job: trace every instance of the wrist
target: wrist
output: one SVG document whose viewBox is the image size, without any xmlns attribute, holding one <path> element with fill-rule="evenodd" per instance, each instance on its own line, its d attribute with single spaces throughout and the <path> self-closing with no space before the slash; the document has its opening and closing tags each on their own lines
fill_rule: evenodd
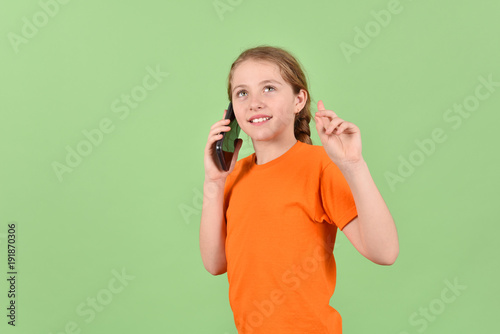
<svg viewBox="0 0 500 334">
<path fill-rule="evenodd" d="M 344 175 L 348 175 L 355 174 L 367 168 L 367 164 L 365 160 L 362 158 L 361 159 L 357 161 L 345 162 L 337 164 L 337 165 Z"/>
<path fill-rule="evenodd" d="M 209 185 L 211 186 L 215 185 L 216 186 L 220 186 L 224 187 L 226 180 L 226 178 L 222 178 L 214 180 L 209 178 L 206 176 L 205 175 L 204 183 L 205 185 Z"/>
</svg>

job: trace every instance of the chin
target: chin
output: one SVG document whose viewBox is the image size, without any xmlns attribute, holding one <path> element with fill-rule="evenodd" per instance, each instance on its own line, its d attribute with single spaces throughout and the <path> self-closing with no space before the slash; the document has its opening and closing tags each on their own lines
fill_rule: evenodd
<svg viewBox="0 0 500 334">
<path fill-rule="evenodd" d="M 260 133 L 258 134 L 253 136 L 251 135 L 249 136 L 253 139 L 251 140 L 262 141 L 268 141 L 272 140 L 276 138 L 276 134 L 272 133 L 268 133 L 264 134 L 265 133 Z"/>
</svg>

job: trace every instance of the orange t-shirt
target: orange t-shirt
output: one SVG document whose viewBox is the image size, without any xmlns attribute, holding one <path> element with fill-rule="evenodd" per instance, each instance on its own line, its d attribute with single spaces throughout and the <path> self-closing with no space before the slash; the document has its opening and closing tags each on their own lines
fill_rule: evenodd
<svg viewBox="0 0 500 334">
<path fill-rule="evenodd" d="M 342 230 L 357 214 L 355 203 L 348 185 L 339 168 L 331 160 L 322 146 L 311 145 L 299 141 L 286 152 L 268 163 L 260 165 L 255 164 L 255 153 L 238 161 L 232 173 L 227 177 L 224 192 L 224 215 L 227 225 L 227 234 L 225 246 L 229 287 L 229 300 L 238 334 L 323 333 L 338 334 L 342 332 L 341 316 L 329 303 L 335 289 L 336 269 L 333 248 L 338 228 Z"/>
</svg>

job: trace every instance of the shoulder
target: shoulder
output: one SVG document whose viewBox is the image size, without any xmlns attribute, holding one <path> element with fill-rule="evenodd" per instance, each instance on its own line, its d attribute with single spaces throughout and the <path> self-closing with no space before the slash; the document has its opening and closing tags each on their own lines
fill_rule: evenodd
<svg viewBox="0 0 500 334">
<path fill-rule="evenodd" d="M 233 170 L 227 177 L 225 182 L 224 191 L 225 197 L 230 192 L 239 177 L 240 179 L 242 175 L 243 175 L 250 169 L 252 162 L 253 156 L 254 153 L 246 157 L 242 158 L 238 160 L 237 161 Z"/>
<path fill-rule="evenodd" d="M 256 153 L 252 153 L 254 154 L 251 154 L 246 157 L 237 160 L 234 168 L 232 172 L 228 175 L 227 180 L 229 181 L 233 180 L 240 174 L 244 171 L 249 169 L 251 167 L 253 159 L 253 155 Z"/>
<path fill-rule="evenodd" d="M 332 182 L 330 181 L 338 182 L 339 180 L 343 182 L 343 175 L 340 169 L 330 158 L 322 145 L 311 145 L 303 143 L 301 149 L 301 155 L 305 158 L 303 159 L 307 164 L 307 172 L 318 176 L 321 182 Z"/>
<path fill-rule="evenodd" d="M 250 167 L 252 163 L 253 159 L 254 153 L 251 154 L 238 160 L 237 161 L 233 170 L 230 175 L 236 174 L 241 171 Z"/>
<path fill-rule="evenodd" d="M 301 156 L 310 164 L 319 165 L 321 170 L 325 169 L 330 163 L 334 164 L 333 163 L 327 154 L 323 146 L 321 145 L 312 145 L 301 142 Z"/>
</svg>

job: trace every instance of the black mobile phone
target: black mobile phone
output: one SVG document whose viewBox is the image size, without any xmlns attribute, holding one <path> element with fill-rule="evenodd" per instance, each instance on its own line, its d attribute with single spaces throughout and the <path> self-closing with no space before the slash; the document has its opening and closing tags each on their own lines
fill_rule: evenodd
<svg viewBox="0 0 500 334">
<path fill-rule="evenodd" d="M 230 102 L 226 112 L 225 119 L 230 119 L 229 127 L 232 128 L 227 132 L 220 132 L 224 136 L 216 142 L 216 150 L 220 169 L 225 171 L 229 170 L 231 161 L 235 150 L 235 141 L 239 136 L 241 129 L 235 117 L 234 111 L 231 102 Z"/>
</svg>

